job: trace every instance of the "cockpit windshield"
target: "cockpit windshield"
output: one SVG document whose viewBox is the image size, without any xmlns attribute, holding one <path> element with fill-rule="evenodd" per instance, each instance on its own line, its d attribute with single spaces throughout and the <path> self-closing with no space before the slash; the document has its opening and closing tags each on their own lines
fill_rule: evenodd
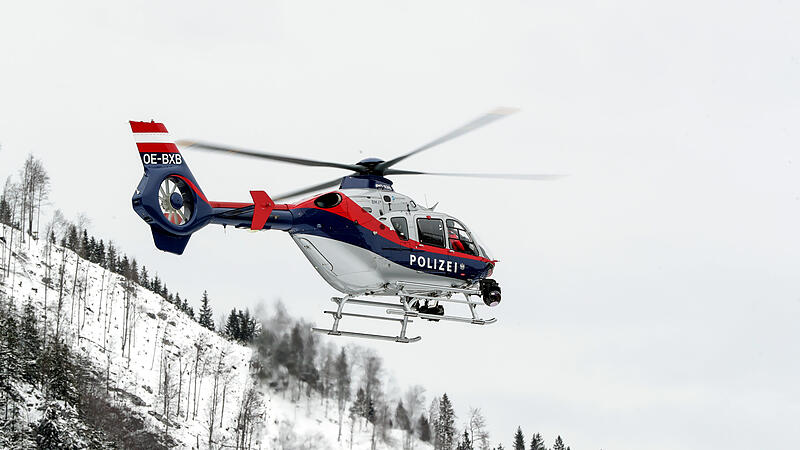
<svg viewBox="0 0 800 450">
<path fill-rule="evenodd" d="M 447 219 L 446 222 L 449 245 L 452 250 L 478 256 L 485 256 L 480 250 L 473 237 L 463 224 L 453 219 Z"/>
</svg>

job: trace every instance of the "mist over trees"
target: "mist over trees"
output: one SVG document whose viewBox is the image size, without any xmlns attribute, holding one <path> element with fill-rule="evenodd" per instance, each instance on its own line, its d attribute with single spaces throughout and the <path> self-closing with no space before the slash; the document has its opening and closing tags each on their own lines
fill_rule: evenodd
<svg viewBox="0 0 800 450">
<path fill-rule="evenodd" d="M 424 387 L 387 385 L 387 371 L 379 354 L 356 346 L 337 346 L 336 342 L 313 333 L 309 322 L 291 317 L 280 301 L 271 313 L 252 314 L 249 310 L 233 308 L 215 327 L 212 295 L 204 290 L 197 311 L 157 273 L 120 249 L 112 240 L 94 235 L 89 231 L 90 220 L 82 214 L 69 220 L 57 208 L 46 219 L 41 212 L 49 197 L 49 177 L 41 161 L 29 155 L 16 178 L 8 177 L 0 194 L 0 224 L 4 225 L 0 239 L 0 283 L 8 289 L 0 294 L 0 428 L 0 448 L 11 447 L 13 442 L 41 448 L 69 448 L 79 441 L 102 447 L 113 445 L 122 447 L 165 448 L 170 445 L 169 430 L 179 420 L 196 419 L 202 410 L 205 414 L 203 446 L 216 448 L 224 417 L 235 417 L 235 448 L 251 448 L 265 416 L 265 391 L 307 408 L 319 410 L 338 424 L 337 441 L 352 449 L 355 432 L 368 433 L 370 449 L 382 446 L 412 450 L 425 444 L 437 450 L 493 449 L 491 442 L 486 419 L 479 408 L 470 408 L 460 417 L 447 392 L 427 398 Z M 143 314 L 136 307 L 139 287 L 157 293 L 163 305 L 170 305 L 201 326 L 228 340 L 228 347 L 211 348 L 203 334 L 191 345 L 171 349 L 167 326 L 157 331 L 149 367 L 158 369 L 156 414 L 165 428 L 157 433 L 145 431 L 123 406 L 108 400 L 114 384 L 109 362 L 104 371 L 90 370 L 91 364 L 73 352 L 87 327 L 100 327 L 104 338 L 97 344 L 105 351 L 115 344 L 130 363 L 133 342 Z M 43 308 L 39 313 L 30 302 L 15 304 L 16 261 L 35 240 L 44 246 Z M 235 405 L 230 402 L 233 366 L 229 358 L 235 344 L 249 345 L 255 350 L 249 367 L 254 376 Z M 46 407 L 41 419 L 27 429 L 18 426 L 25 399 L 19 388 L 23 385 L 36 387 L 46 394 Z M 89 309 L 89 271 L 94 264 L 101 268 L 98 310 Z M 560 435 L 549 449 L 539 433 L 534 433 L 528 448 L 536 450 L 568 450 Z M 517 428 L 511 449 L 526 449 L 522 427 Z M 123 310 L 119 328 L 112 326 L 110 311 L 115 305 Z M 290 449 L 294 438 L 290 429 L 279 436 L 278 443 Z M 211 389 L 203 396 L 203 386 Z"/>
</svg>

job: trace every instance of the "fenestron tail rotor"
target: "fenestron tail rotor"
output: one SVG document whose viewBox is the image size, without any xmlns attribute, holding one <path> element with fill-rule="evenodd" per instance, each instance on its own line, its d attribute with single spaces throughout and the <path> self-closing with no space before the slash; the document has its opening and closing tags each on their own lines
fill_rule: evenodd
<svg viewBox="0 0 800 450">
<path fill-rule="evenodd" d="M 174 176 L 169 176 L 164 179 L 159 187 L 159 204 L 162 213 L 167 220 L 176 226 L 184 225 L 191 219 L 194 212 L 194 205 L 192 193 L 190 188 L 185 181 L 178 177 Z"/>
</svg>

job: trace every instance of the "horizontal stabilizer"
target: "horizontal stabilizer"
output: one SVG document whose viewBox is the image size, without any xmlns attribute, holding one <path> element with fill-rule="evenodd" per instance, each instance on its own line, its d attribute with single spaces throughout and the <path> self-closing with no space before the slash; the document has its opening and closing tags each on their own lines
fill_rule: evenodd
<svg viewBox="0 0 800 450">
<path fill-rule="evenodd" d="M 253 217 L 251 225 L 251 230 L 259 230 L 263 228 L 267 221 L 275 205 L 271 198 L 263 191 L 250 191 L 250 193 L 254 203 Z"/>
</svg>

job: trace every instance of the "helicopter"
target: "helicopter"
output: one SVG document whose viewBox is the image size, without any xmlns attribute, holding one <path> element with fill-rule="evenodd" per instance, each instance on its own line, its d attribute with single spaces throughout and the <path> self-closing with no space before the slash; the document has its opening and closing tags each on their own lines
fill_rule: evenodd
<svg viewBox="0 0 800 450">
<path fill-rule="evenodd" d="M 474 232 L 453 216 L 419 204 L 408 196 L 395 191 L 389 176 L 414 175 L 529 180 L 552 180 L 562 175 L 529 174 L 445 173 L 398 169 L 393 166 L 410 157 L 507 116 L 517 110 L 510 108 L 497 108 L 414 150 L 389 160 L 367 158 L 353 164 L 315 160 L 197 141 L 173 141 L 163 123 L 129 121 L 145 172 L 132 197 L 133 210 L 150 226 L 155 245 L 160 250 L 180 255 L 185 249 L 192 234 L 207 225 L 212 224 L 252 230 L 278 230 L 287 232 L 323 279 L 343 295 L 331 297 L 336 307 L 323 312 L 334 318 L 331 328 L 311 328 L 324 334 L 410 343 L 420 341 L 420 336 L 408 336 L 408 325 L 418 318 L 434 322 L 448 321 L 479 325 L 495 324 L 496 318 L 481 318 L 476 307 L 498 305 L 502 297 L 500 285 L 491 277 L 497 262 Z M 264 190 L 250 190 L 251 202 L 210 201 L 192 174 L 178 146 L 313 167 L 327 167 L 348 170 L 351 174 L 271 198 Z M 401 327 L 397 335 L 340 330 L 340 322 L 346 318 L 365 319 L 394 322 Z M 457 305 L 469 311 L 463 315 L 445 314 L 443 303 Z M 353 312 L 352 306 L 376 309 L 384 313 Z M 313 193 L 311 197 L 292 203 L 278 203 Z M 377 301 L 375 297 L 392 297 L 395 301 Z M 337 185 L 339 189 L 319 193 Z"/>
</svg>

